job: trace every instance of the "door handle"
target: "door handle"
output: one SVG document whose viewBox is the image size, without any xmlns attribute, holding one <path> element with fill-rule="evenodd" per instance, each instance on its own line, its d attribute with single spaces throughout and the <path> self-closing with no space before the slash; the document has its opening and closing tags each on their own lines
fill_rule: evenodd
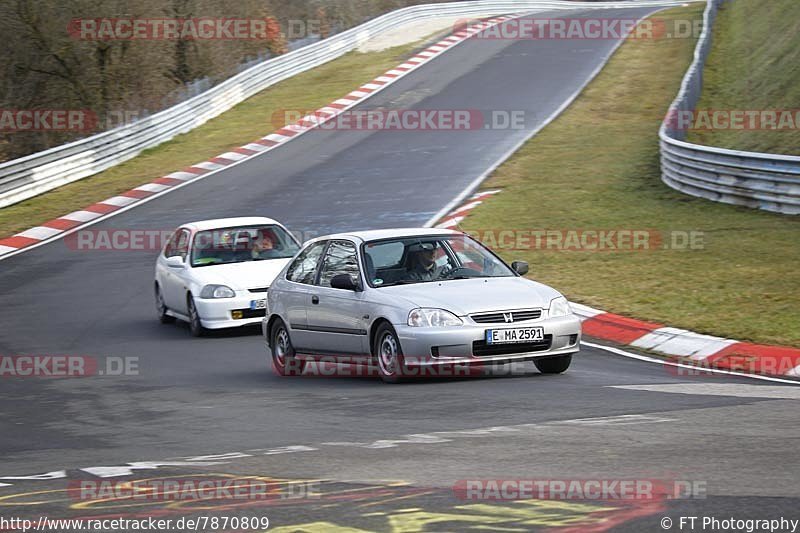
<svg viewBox="0 0 800 533">
<path fill-rule="evenodd" d="M 315 295 L 311 297 L 312 304 L 316 305 L 319 304 L 319 297 Z"/>
</svg>

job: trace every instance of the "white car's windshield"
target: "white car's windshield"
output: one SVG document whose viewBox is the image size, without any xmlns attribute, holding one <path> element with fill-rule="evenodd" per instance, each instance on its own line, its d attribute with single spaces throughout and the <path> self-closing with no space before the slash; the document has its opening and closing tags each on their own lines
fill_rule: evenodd
<svg viewBox="0 0 800 533">
<path fill-rule="evenodd" d="M 514 272 L 481 244 L 467 235 L 447 235 L 442 236 L 405 238 L 367 242 L 363 248 L 364 260 L 370 285 L 374 287 L 382 287 L 395 285 L 470 278 L 499 277 L 515 276 Z"/>
<path fill-rule="evenodd" d="M 224 228 L 204 231 L 196 233 L 192 246 L 191 265 L 196 267 L 273 259 L 289 258 L 293 257 L 299 248 L 295 240 L 280 226 L 272 225 Z"/>
</svg>

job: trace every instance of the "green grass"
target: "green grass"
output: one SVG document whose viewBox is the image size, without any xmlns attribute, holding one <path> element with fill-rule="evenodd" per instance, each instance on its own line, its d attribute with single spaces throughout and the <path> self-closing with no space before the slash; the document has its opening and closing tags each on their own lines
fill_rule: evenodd
<svg viewBox="0 0 800 533">
<path fill-rule="evenodd" d="M 624 315 L 737 339 L 800 346 L 800 219 L 701 200 L 674 191 L 661 183 L 657 134 L 660 121 L 677 92 L 696 42 L 692 39 L 634 40 L 623 45 L 607 66 L 565 113 L 540 133 L 495 172 L 483 187 L 504 189 L 471 213 L 461 226 L 468 231 L 552 229 L 634 229 L 703 232 L 703 247 L 695 250 L 605 251 L 496 250 L 509 260 L 524 259 L 531 264 L 531 277 L 552 285 L 566 294 L 570 299 Z M 660 12 L 657 17 L 700 18 L 702 4 Z"/>
<path fill-rule="evenodd" d="M 424 39 L 418 42 L 377 52 L 363 53 L 354 52 L 305 73 L 293 77 L 263 91 L 195 130 L 145 152 L 133 159 L 96 175 L 0 210 L 0 238 L 7 237 L 41 223 L 82 208 L 196 163 L 205 160 L 269 134 L 282 126 L 274 123 L 273 113 L 283 110 L 315 110 L 346 94 L 401 63 L 429 39 Z"/>
<path fill-rule="evenodd" d="M 797 0 L 737 0 L 723 5 L 717 18 L 711 52 L 704 73 L 704 89 L 697 109 L 744 110 L 800 110 L 800 4 Z M 800 155 L 800 123 L 794 129 L 778 130 L 700 130 L 690 132 L 689 140 L 693 142 L 741 150 Z"/>
</svg>

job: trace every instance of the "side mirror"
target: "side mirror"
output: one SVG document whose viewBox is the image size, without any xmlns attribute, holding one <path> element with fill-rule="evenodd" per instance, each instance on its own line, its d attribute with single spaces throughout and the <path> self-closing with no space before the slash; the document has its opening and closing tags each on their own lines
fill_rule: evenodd
<svg viewBox="0 0 800 533">
<path fill-rule="evenodd" d="M 166 258 L 166 264 L 169 268 L 180 269 L 185 267 L 184 259 L 179 256 L 173 256 Z"/>
<path fill-rule="evenodd" d="M 521 275 L 526 275 L 529 271 L 529 264 L 524 261 L 514 261 L 511 265 L 512 269 L 516 272 Z"/>
<path fill-rule="evenodd" d="M 349 274 L 341 274 L 334 276 L 331 280 L 331 287 L 336 289 L 340 289 L 354 291 L 358 291 L 359 287 Z"/>
</svg>

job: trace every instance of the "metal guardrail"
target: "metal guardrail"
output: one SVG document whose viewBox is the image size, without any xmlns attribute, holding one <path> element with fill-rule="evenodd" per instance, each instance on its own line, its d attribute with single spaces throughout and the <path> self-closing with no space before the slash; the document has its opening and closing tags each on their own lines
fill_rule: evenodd
<svg viewBox="0 0 800 533">
<path fill-rule="evenodd" d="M 662 180 L 669 186 L 687 194 L 715 201 L 761 209 L 786 214 L 800 215 L 800 157 L 732 150 L 694 144 L 685 141 L 687 131 L 673 127 L 675 118 L 682 112 L 692 112 L 698 104 L 702 91 L 704 66 L 711 48 L 713 26 L 719 6 L 726 0 L 708 0 L 704 14 L 703 29 L 694 53 L 694 59 L 683 80 L 680 91 L 660 129 L 660 139 Z"/>
<path fill-rule="evenodd" d="M 0 208 L 95 174 L 134 157 L 142 151 L 160 144 L 199 126 L 273 84 L 337 58 L 355 49 L 370 38 L 405 23 L 437 17 L 469 17 L 531 12 L 536 10 L 597 9 L 619 7 L 680 5 L 681 1 L 665 0 L 598 2 L 579 2 L 559 0 L 474 0 L 461 2 L 412 6 L 388 13 L 326 39 L 256 65 L 234 76 L 205 92 L 172 107 L 133 123 L 38 153 L 0 164 Z"/>
</svg>

